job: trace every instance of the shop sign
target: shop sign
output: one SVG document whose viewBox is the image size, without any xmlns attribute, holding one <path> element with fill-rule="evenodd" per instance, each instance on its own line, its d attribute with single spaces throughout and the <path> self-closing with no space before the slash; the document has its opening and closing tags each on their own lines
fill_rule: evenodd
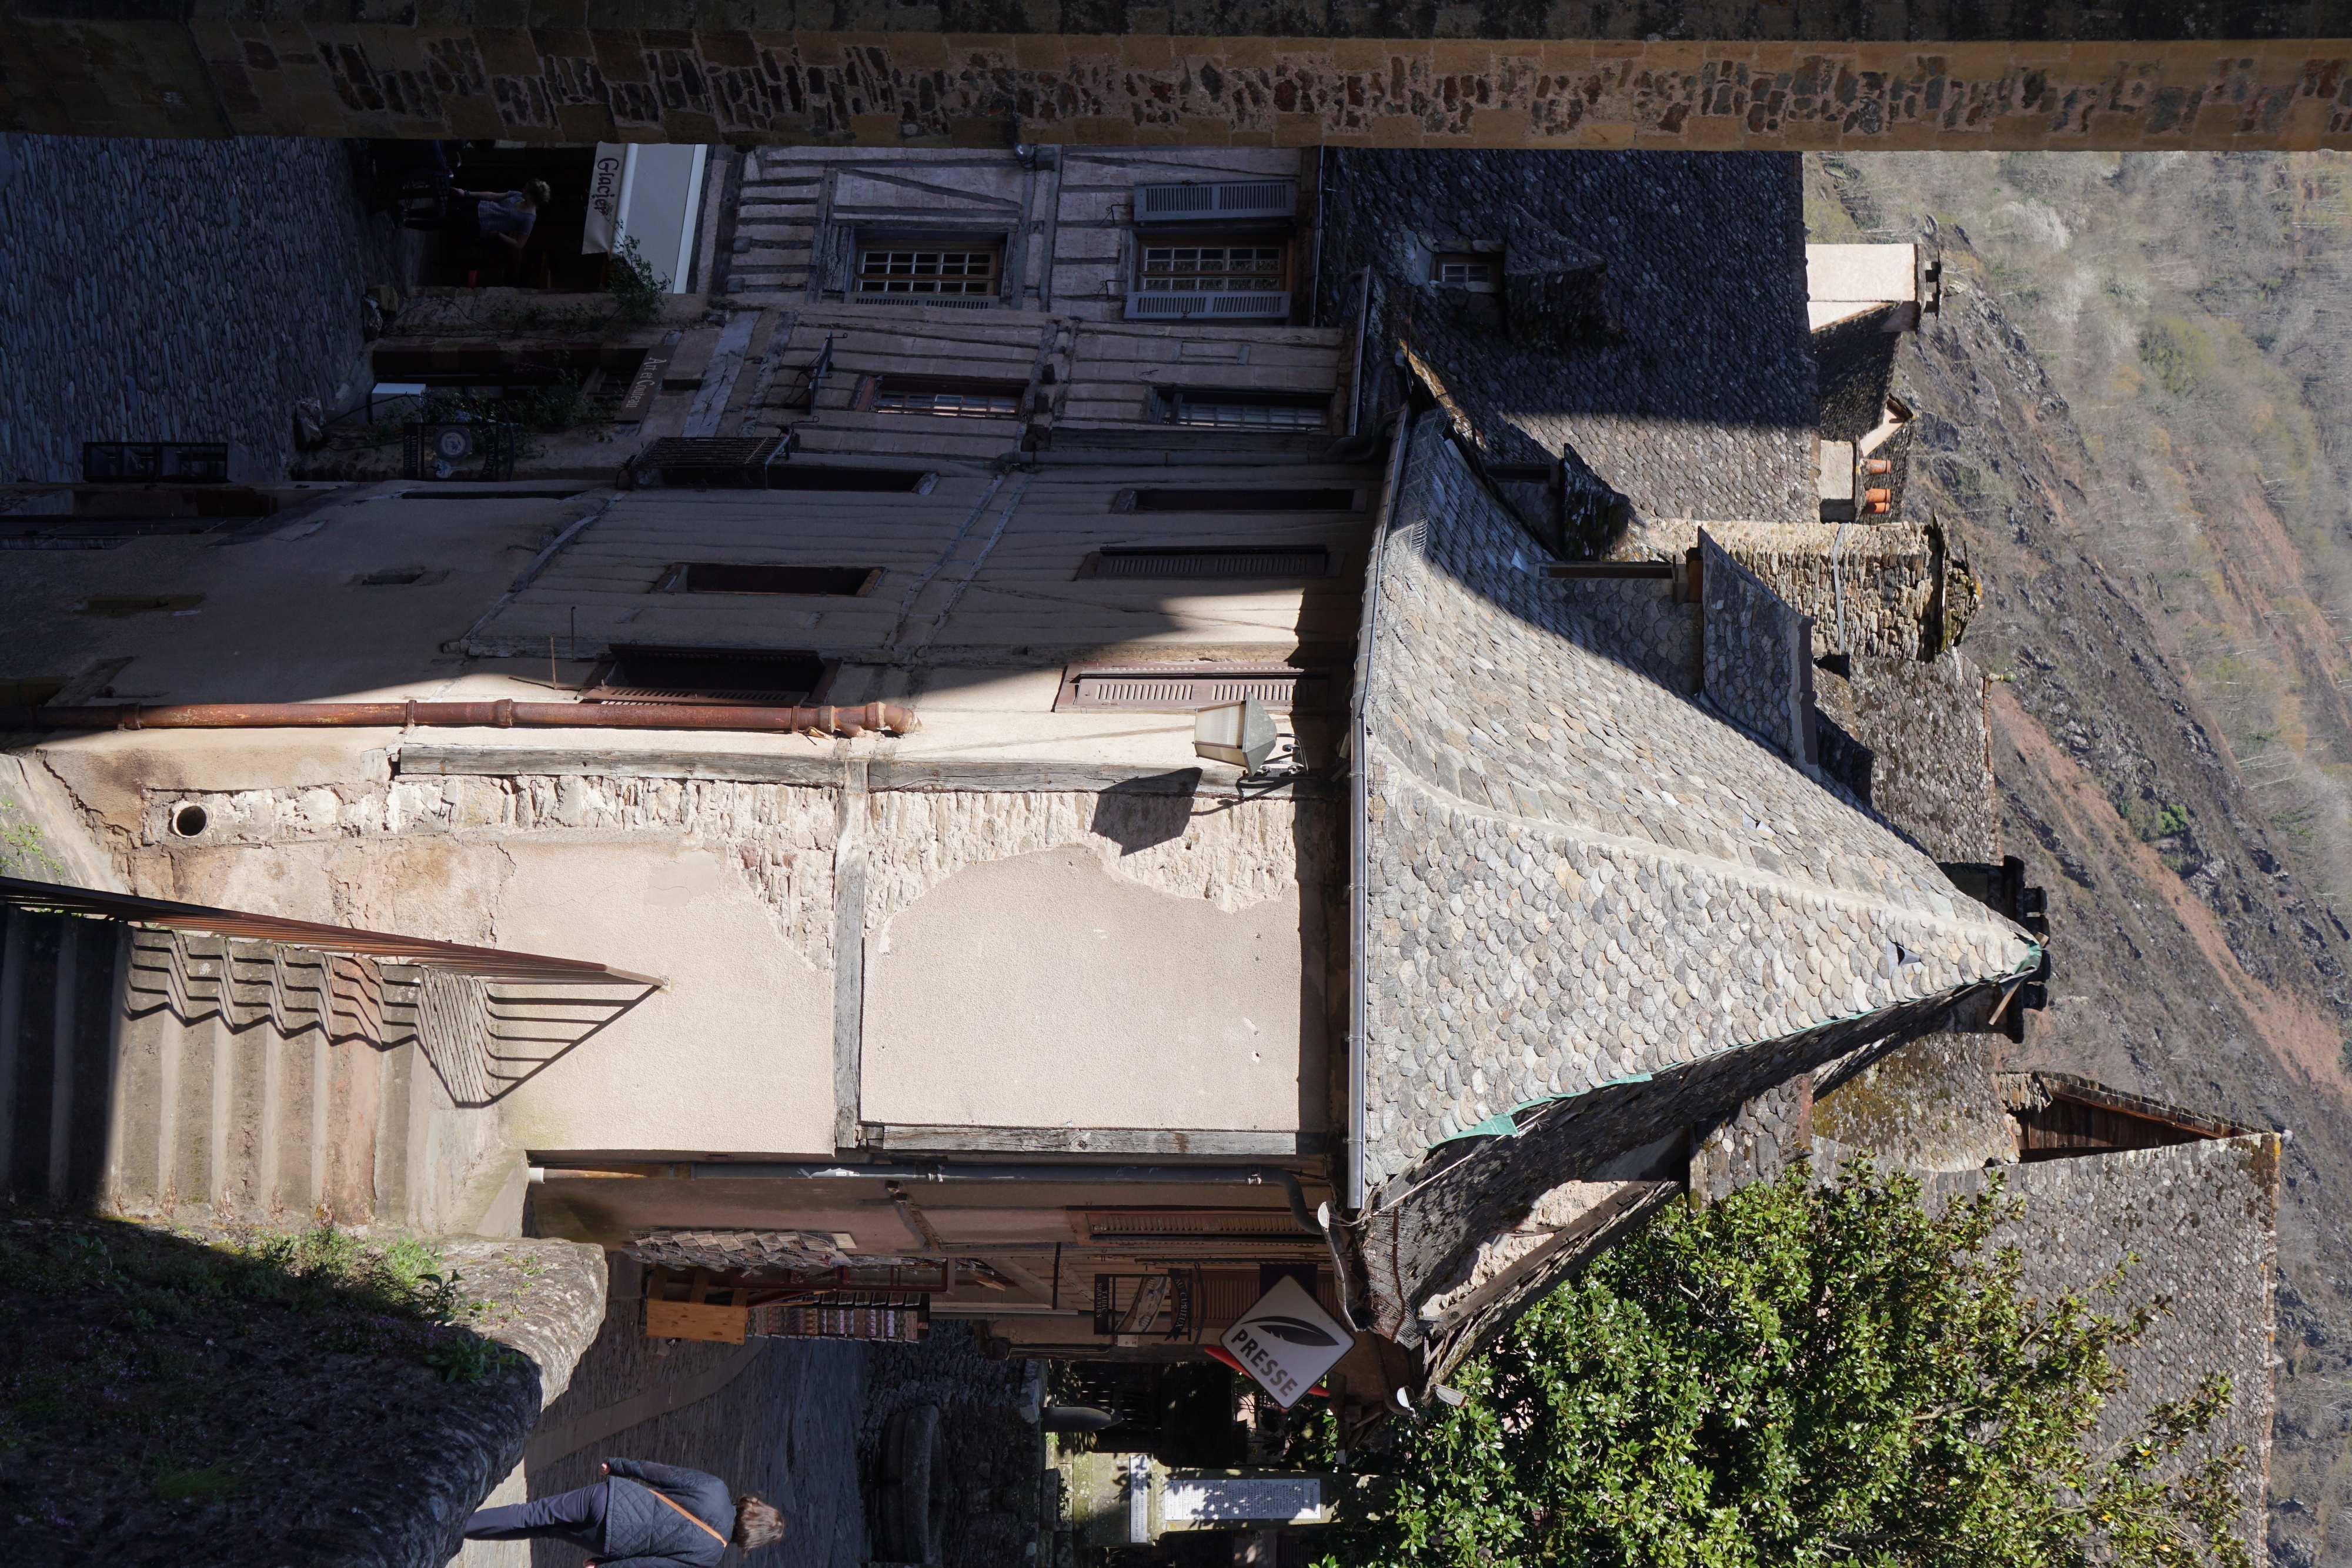
<svg viewBox="0 0 2352 1568">
<path fill-rule="evenodd" d="M 1331 1318 L 1296 1280 L 1286 1276 L 1227 1329 L 1220 1343 L 1287 1410 L 1354 1345 L 1352 1333 Z"/>
<path fill-rule="evenodd" d="M 624 143 L 598 143 L 596 147 L 583 232 L 582 255 L 609 254 L 613 247 L 620 206 L 626 151 Z"/>
</svg>

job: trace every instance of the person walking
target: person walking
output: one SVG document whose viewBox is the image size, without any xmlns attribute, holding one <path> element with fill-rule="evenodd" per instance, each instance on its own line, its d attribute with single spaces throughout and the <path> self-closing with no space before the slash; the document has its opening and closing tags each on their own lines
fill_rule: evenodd
<svg viewBox="0 0 2352 1568">
<path fill-rule="evenodd" d="M 459 225 L 485 253 L 491 240 L 511 247 L 510 265 L 518 265 L 535 224 L 537 212 L 551 196 L 551 190 L 545 181 L 531 180 L 519 189 L 501 193 L 452 189 L 453 213 Z"/>
<path fill-rule="evenodd" d="M 591 1568 L 715 1568 L 730 1544 L 752 1552 L 781 1539 L 784 1532 L 781 1513 L 753 1493 L 730 1500 L 721 1480 L 699 1470 L 612 1457 L 599 1467 L 606 1480 L 521 1504 L 482 1509 L 469 1517 L 464 1533 L 467 1540 L 555 1539 L 588 1551 Z"/>
</svg>

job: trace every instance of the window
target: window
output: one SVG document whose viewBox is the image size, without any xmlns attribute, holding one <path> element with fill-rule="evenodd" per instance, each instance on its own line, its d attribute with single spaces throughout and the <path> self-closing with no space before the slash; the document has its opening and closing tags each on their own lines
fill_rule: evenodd
<svg viewBox="0 0 2352 1568">
<path fill-rule="evenodd" d="M 1140 288 L 1147 292 L 1199 293 L 1224 290 L 1278 291 L 1286 287 L 1285 246 L 1281 241 L 1225 244 L 1163 244 L 1146 241 L 1141 246 Z"/>
<path fill-rule="evenodd" d="M 1240 512 L 1354 511 L 1356 492 L 1346 488 L 1227 489 L 1139 488 L 1117 493 L 1111 509 L 1115 512 Z"/>
<path fill-rule="evenodd" d="M 1329 408 L 1330 393 L 1265 392 L 1205 388 L 1162 388 L 1155 392 L 1154 422 L 1192 426 L 1243 430 L 1312 431 L 1324 429 Z"/>
<path fill-rule="evenodd" d="M 952 417 L 1008 419 L 1016 417 L 1026 383 L 1019 381 L 997 381 L 903 375 L 884 375 L 869 378 L 860 390 L 855 407 L 866 412 L 937 415 Z"/>
<path fill-rule="evenodd" d="M 673 486 L 791 490 L 929 493 L 938 476 L 923 470 L 832 466 L 793 459 L 782 438 L 675 437 L 655 441 L 627 465 L 638 484 L 652 483 L 650 476 L 657 472 L 662 485 Z"/>
<path fill-rule="evenodd" d="M 614 645 L 581 695 L 583 701 L 639 704 L 744 706 L 792 706 L 811 703 L 820 694 L 831 671 L 827 662 L 806 650 L 764 650 L 644 645 Z"/>
<path fill-rule="evenodd" d="M 1494 292 L 1501 279 L 1500 257 L 1493 254 L 1451 252 L 1438 254 L 1433 260 L 1432 280 L 1443 287 L 1460 287 L 1474 291 Z"/>
<path fill-rule="evenodd" d="M 1135 711 L 1183 712 L 1254 698 L 1271 711 L 1326 706 L 1328 680 L 1325 672 L 1276 665 L 1195 664 L 1073 666 L 1067 670 L 1055 704 L 1055 711 L 1118 709 Z"/>
<path fill-rule="evenodd" d="M 971 298 L 994 296 L 1000 292 L 999 246 L 964 246 L 877 247 L 860 249 L 856 292 L 858 298 Z"/>
<path fill-rule="evenodd" d="M 1330 564 L 1328 550 L 1320 546 L 1303 548 L 1259 547 L 1206 548 L 1109 547 L 1090 555 L 1077 575 L 1082 578 L 1290 580 L 1328 576 Z"/>
<path fill-rule="evenodd" d="M 656 591 L 709 593 L 856 596 L 868 592 L 883 573 L 877 569 L 697 562 L 671 566 L 656 586 Z"/>
</svg>

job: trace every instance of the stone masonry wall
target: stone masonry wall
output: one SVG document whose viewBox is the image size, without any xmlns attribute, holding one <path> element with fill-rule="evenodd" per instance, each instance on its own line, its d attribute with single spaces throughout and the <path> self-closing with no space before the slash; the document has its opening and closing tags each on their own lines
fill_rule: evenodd
<svg viewBox="0 0 2352 1568">
<path fill-rule="evenodd" d="M 1810 760 L 1814 751 L 1811 706 L 1811 621 L 1781 600 L 1761 579 L 1734 559 L 1703 532 L 1703 686 L 1708 705 L 1730 721 L 1797 761 Z"/>
<path fill-rule="evenodd" d="M 1031 142 L 1723 149 L 2263 149 L 2352 146 L 2352 41 L 2307 36 L 2302 10 L 2232 14 L 2274 42 L 2134 42 L 2037 36 L 2029 47 L 1976 35 L 2012 26 L 2008 10 L 1970 8 L 1931 23 L 1914 7 L 1902 39 L 1851 41 L 1886 24 L 1841 12 L 1712 3 L 1661 15 L 1579 7 L 1478 18 L 1346 6 L 1325 13 L 1253 3 L 1197 14 L 1234 33 L 1190 37 L 1193 16 L 1156 6 L 1034 13 L 1084 31 L 1027 33 L 1024 13 L 951 1 L 938 7 L 805 6 L 793 0 L 752 0 L 698 31 L 688 16 L 527 5 L 483 16 L 362 5 L 331 14 L 268 0 L 198 0 L 166 16 L 133 5 L 13 0 L 0 34 L 0 127 L 52 133 L 199 137 L 235 134 L 503 138 L 537 141 L 783 142 L 841 140 L 877 145 Z M 2208 15 L 2078 12 L 2095 28 L 2193 37 L 2215 26 Z M 1467 29 L 1522 34 L 1518 38 L 1392 36 Z"/>
<path fill-rule="evenodd" d="M 1812 1073 L 1801 1073 L 1745 1102 L 1735 1113 L 1709 1129 L 1692 1149 L 1687 1176 L 1689 1192 L 1712 1204 L 1739 1186 L 1777 1178 L 1790 1162 L 1809 1153 L 1811 1141 Z"/>
<path fill-rule="evenodd" d="M 1927 531 L 1897 524 L 1853 524 L 1844 528 L 1813 522 L 1778 525 L 1664 518 L 1646 520 L 1612 549 L 1617 559 L 1677 558 L 1696 543 L 1702 529 L 1797 611 L 1813 619 L 1815 653 L 1916 658 L 1937 644 L 1928 626 L 1937 610 L 1937 561 Z"/>
<path fill-rule="evenodd" d="M 835 867 L 841 804 L 839 788 L 719 779 L 625 776 L 419 775 L 375 782 L 224 792 L 156 791 L 146 803 L 142 841 L 150 851 L 178 852 L 263 844 L 333 848 L 357 840 L 396 851 L 404 841 L 435 840 L 496 856 L 499 841 L 519 834 L 687 834 L 729 847 L 796 949 L 814 967 L 833 963 Z M 1318 800 L 1200 801 L 1188 795 L 1079 791 L 881 789 L 866 795 L 869 932 L 964 866 L 1076 843 L 1090 845 L 1111 874 L 1233 912 L 1298 885 L 1303 854 L 1310 880 L 1334 862 L 1332 813 Z M 198 843 L 177 838 L 167 826 L 173 811 L 190 802 L 206 810 L 207 825 Z M 452 939 L 484 940 L 482 932 L 459 932 Z"/>
<path fill-rule="evenodd" d="M 1932 661 L 1906 657 L 1856 657 L 1849 677 L 1824 669 L 1814 672 L 1822 766 L 1866 805 L 1941 862 L 1990 862 L 2001 859 L 2000 804 L 1993 770 L 1987 677 L 1958 650 Z"/>
</svg>

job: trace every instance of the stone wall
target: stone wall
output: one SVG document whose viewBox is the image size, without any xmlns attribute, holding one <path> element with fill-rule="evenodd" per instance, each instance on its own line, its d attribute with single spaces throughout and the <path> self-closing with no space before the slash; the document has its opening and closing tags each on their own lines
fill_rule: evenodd
<svg viewBox="0 0 2352 1568">
<path fill-rule="evenodd" d="M 1781 525 L 1661 518 L 1643 520 L 1612 549 L 1617 559 L 1678 558 L 1706 534 L 1789 604 L 1813 620 L 1815 653 L 1918 658 L 1939 645 L 1933 630 L 1939 606 L 1937 591 L 1951 575 L 1927 530 L 1895 523 L 1857 522 L 1842 528 L 1812 521 Z M 1973 600 L 1957 607 L 1964 617 L 1973 607 Z M 1940 641 L 1958 641 L 1957 628 Z"/>
<path fill-rule="evenodd" d="M 1865 1154 L 1880 1165 L 1929 1172 L 1965 1171 L 2016 1160 L 2016 1144 L 1994 1075 L 1997 1039 L 1990 1034 L 1940 1032 L 1924 1037 L 1890 1053 L 1826 1065 L 1814 1073 L 1811 1145 L 1818 1175 L 1830 1176 L 1850 1156 Z"/>
<path fill-rule="evenodd" d="M 1811 621 L 1781 600 L 1760 578 L 1736 561 L 1704 531 L 1700 536 L 1703 568 L 1703 688 L 1710 708 L 1795 761 L 1811 762 L 1815 753 L 1812 706 Z"/>
<path fill-rule="evenodd" d="M 532 141 L 1007 145 L 1017 141 L 1131 144 L 1850 149 L 2263 149 L 2352 146 L 2352 40 L 2307 37 L 2301 11 L 2233 13 L 2230 26 L 2273 43 L 2116 43 L 2046 37 L 2039 17 L 2028 49 L 1984 37 L 2017 25 L 2007 9 L 1906 15 L 1906 40 L 1850 41 L 1886 26 L 1865 12 L 1708 4 L 1640 15 L 1570 6 L 1482 21 L 1347 6 L 1327 14 L 1254 3 L 1213 13 L 1235 36 L 1191 37 L 1185 14 L 1117 4 L 1082 14 L 1044 12 L 1085 32 L 1025 31 L 1022 13 L 977 6 L 812 8 L 792 0 L 752 0 L 703 31 L 684 13 L 656 17 L 531 5 L 490 16 L 363 6 L 331 15 L 269 0 L 194 0 L 166 16 L 126 1 L 11 0 L 0 29 L 0 127 L 57 134 L 468 137 Z M 2073 12 L 2074 24 L 2187 38 L 2214 26 L 2204 13 L 2168 5 L 2149 13 Z M 1434 37 L 1465 25 L 1520 37 Z"/>
<path fill-rule="evenodd" d="M 1708 1202 L 1718 1201 L 1741 1186 L 1777 1178 L 1791 1162 L 1809 1154 L 1812 1144 L 1813 1074 L 1806 1071 L 1775 1086 L 1744 1103 L 1738 1111 L 1706 1132 L 1693 1146 L 1687 1172 L 1688 1191 Z"/>
<path fill-rule="evenodd" d="M 423 774 L 326 786 L 230 791 L 154 791 L 142 815 L 143 850 L 180 855 L 266 844 L 283 848 L 426 840 L 496 856 L 498 841 L 515 835 L 683 834 L 729 846 L 800 954 L 820 967 L 831 967 L 835 936 L 835 856 L 841 806 L 840 786 L 640 775 Z M 1233 912 L 1298 884 L 1300 845 L 1305 841 L 1317 874 L 1332 862 L 1329 810 L 1316 801 L 1261 800 L 1212 810 L 1191 795 L 1125 791 L 880 789 L 866 794 L 870 931 L 970 862 L 1010 858 L 1070 843 L 1090 844 L 1114 875 Z M 175 837 L 168 822 L 184 804 L 203 806 L 208 822 L 199 843 Z"/>
<path fill-rule="evenodd" d="M 1992 763 L 1989 681 L 1966 657 L 1955 650 L 1929 662 L 1908 657 L 1856 657 L 1847 676 L 1827 669 L 1814 672 L 1822 768 L 1865 804 L 1941 862 L 1992 862 L 2001 859 L 2000 808 Z"/>
</svg>

